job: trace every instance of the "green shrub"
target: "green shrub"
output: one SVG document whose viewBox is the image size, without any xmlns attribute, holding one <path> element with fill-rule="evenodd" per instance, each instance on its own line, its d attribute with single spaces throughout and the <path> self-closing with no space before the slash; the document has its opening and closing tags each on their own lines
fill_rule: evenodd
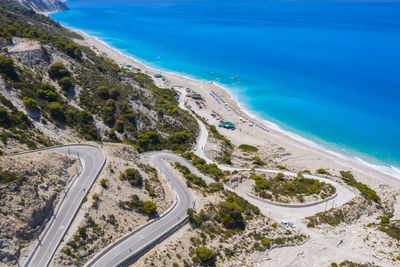
<svg viewBox="0 0 400 267">
<path fill-rule="evenodd" d="M 13 111 L 13 113 L 9 113 L 5 108 L 1 107 L 0 108 L 0 127 L 8 128 L 17 127 L 24 129 L 25 129 L 32 124 L 29 118 L 23 112 L 19 111 Z"/>
<path fill-rule="evenodd" d="M 139 135 L 138 139 L 138 143 L 141 148 L 145 151 L 156 150 L 160 150 L 162 149 L 163 141 L 162 137 L 155 131 L 147 131 L 146 133 L 142 134 Z"/>
<path fill-rule="evenodd" d="M 17 78 L 17 74 L 16 74 L 13 61 L 11 58 L 7 58 L 1 55 L 0 56 L 0 73 L 1 73 L 9 77 L 14 79 Z"/>
<path fill-rule="evenodd" d="M 285 244 L 285 239 L 280 237 L 279 237 L 275 239 L 274 238 L 273 242 L 278 245 L 279 245 Z"/>
<path fill-rule="evenodd" d="M 7 58 L 1 55 L 0 56 L 0 72 L 4 73 L 9 72 L 14 70 L 14 66 L 13 61 L 11 58 Z"/>
<path fill-rule="evenodd" d="M 108 91 L 108 87 L 106 86 L 99 86 L 96 91 L 96 94 L 103 99 L 109 99 L 109 95 L 110 96 Z"/>
<path fill-rule="evenodd" d="M 212 250 L 207 248 L 208 247 L 199 247 L 195 249 L 195 261 L 199 262 L 203 264 L 208 264 L 214 261 L 215 259 L 215 254 Z"/>
<path fill-rule="evenodd" d="M 27 110 L 32 111 L 37 111 L 38 109 L 38 104 L 36 100 L 32 98 L 28 97 L 24 97 L 23 99 L 23 103 Z"/>
<path fill-rule="evenodd" d="M 124 131 L 124 122 L 121 120 L 117 119 L 115 122 L 115 130 L 119 132 L 119 133 L 123 133 Z"/>
<path fill-rule="evenodd" d="M 62 90 L 67 91 L 72 88 L 73 88 L 74 85 L 72 79 L 69 77 L 62 77 L 62 78 L 58 80 L 58 83 L 62 89 Z"/>
<path fill-rule="evenodd" d="M 307 223 L 307 227 L 310 228 L 314 228 L 315 227 L 315 223 L 311 221 Z"/>
<path fill-rule="evenodd" d="M 254 188 L 260 197 L 268 199 L 272 199 L 274 195 L 276 199 L 280 196 L 289 196 L 293 197 L 296 196 L 302 203 L 304 200 L 303 195 L 320 195 L 322 199 L 332 195 L 336 192 L 335 187 L 329 184 L 322 182 L 318 180 L 306 178 L 296 178 L 293 180 L 285 180 L 283 173 L 278 173 L 274 179 L 267 180 L 264 178 L 253 174 L 250 178 L 255 180 L 255 186 Z"/>
<path fill-rule="evenodd" d="M 100 181 L 101 186 L 106 189 L 108 188 L 108 180 L 104 178 Z"/>
<path fill-rule="evenodd" d="M 168 138 L 168 143 L 169 143 L 166 148 L 172 150 L 178 150 L 182 152 L 188 150 L 193 142 L 194 142 L 194 135 L 191 133 L 186 131 L 183 131 L 175 133 L 169 135 Z"/>
<path fill-rule="evenodd" d="M 254 161 L 253 164 L 261 166 L 264 165 L 264 164 L 260 157 L 256 156 L 255 156 L 251 159 Z"/>
<path fill-rule="evenodd" d="M 384 215 L 381 217 L 381 224 L 389 224 L 390 222 L 390 218 L 388 216 Z"/>
<path fill-rule="evenodd" d="M 323 212 L 319 212 L 312 216 L 306 218 L 310 222 L 306 225 L 309 227 L 315 227 L 315 225 L 321 224 L 323 223 L 328 224 L 332 226 L 336 226 L 343 222 L 347 222 L 348 220 L 347 216 L 347 212 L 339 209 L 334 209 Z"/>
<path fill-rule="evenodd" d="M 216 157 L 215 159 L 218 163 L 223 164 L 232 165 L 231 158 L 230 150 L 229 152 L 226 148 L 225 150 L 224 148 L 223 155 L 222 157 Z"/>
<path fill-rule="evenodd" d="M 316 171 L 319 175 L 320 174 L 330 175 L 330 173 L 324 169 L 320 168 L 321 169 L 317 169 Z"/>
<path fill-rule="evenodd" d="M 64 64 L 60 62 L 55 62 L 57 63 L 52 64 L 49 69 L 49 73 L 50 77 L 57 80 L 63 78 L 61 77 L 65 77 L 70 76 L 70 72 L 67 69 Z"/>
<path fill-rule="evenodd" d="M 120 179 L 123 180 L 127 180 L 132 186 L 136 186 L 138 187 L 143 185 L 143 178 L 139 171 L 135 169 L 131 168 L 127 169 L 126 168 L 125 172 L 120 174 Z"/>
<path fill-rule="evenodd" d="M 257 152 L 258 150 L 258 148 L 257 147 L 246 144 L 242 144 L 239 146 L 239 150 L 240 149 L 245 152 Z"/>
<path fill-rule="evenodd" d="M 400 240 L 400 227 L 396 226 L 397 225 L 385 224 L 381 224 L 381 225 L 378 229 L 384 232 L 389 236 L 397 240 Z"/>
<path fill-rule="evenodd" d="M 5 171 L 4 171 L 0 169 L 0 184 L 3 184 L 15 181 L 21 179 L 21 177 L 19 177 L 9 172 Z"/>
<path fill-rule="evenodd" d="M 73 108 L 69 108 L 65 113 L 66 119 L 66 124 L 69 126 L 79 130 L 79 135 L 84 138 L 90 140 L 98 140 L 99 138 L 98 134 L 97 129 L 94 124 L 94 120 L 92 114 L 91 114 L 85 110 L 83 110 L 79 111 Z"/>
<path fill-rule="evenodd" d="M 81 54 L 81 50 L 79 46 L 72 42 L 69 42 L 65 47 L 64 49 L 67 55 L 68 55 L 73 58 L 78 59 L 80 59 L 82 55 Z"/>
<path fill-rule="evenodd" d="M 358 182 L 350 172 L 340 171 L 343 180 L 349 185 L 354 187 L 358 189 L 363 197 L 369 201 L 371 201 L 375 202 L 379 204 L 381 200 L 377 193 L 365 184 Z"/>
<path fill-rule="evenodd" d="M 242 212 L 242 210 L 240 206 L 235 202 L 230 202 L 226 201 L 219 204 L 219 215 L 221 219 L 221 221 L 226 228 L 231 229 L 237 228 L 238 229 L 244 229 L 245 225 L 245 222 L 241 212 Z"/>
<path fill-rule="evenodd" d="M 98 193 L 97 194 L 96 192 L 92 194 L 92 199 L 96 201 L 98 201 L 100 199 Z"/>
<path fill-rule="evenodd" d="M 6 109 L 2 107 L 0 107 L 0 126 L 8 128 L 12 126 L 12 120 L 10 115 Z"/>
<path fill-rule="evenodd" d="M 215 126 L 216 125 L 210 125 L 210 131 L 211 133 L 214 137 L 215 138 L 220 140 L 224 142 L 223 144 L 228 147 L 232 148 L 232 145 L 231 141 L 219 133 Z"/>
<path fill-rule="evenodd" d="M 280 181 L 284 181 L 285 179 L 285 175 L 281 172 L 280 172 L 276 174 L 275 179 L 279 180 Z"/>
<path fill-rule="evenodd" d="M 66 117 L 65 119 L 64 111 L 64 107 L 61 103 L 57 102 L 52 102 L 48 104 L 48 108 L 53 119 L 61 121 L 65 121 Z"/>
<path fill-rule="evenodd" d="M 263 246 L 265 247 L 269 247 L 271 242 L 272 241 L 268 238 L 263 237 L 261 241 Z"/>
<path fill-rule="evenodd" d="M 82 226 L 78 228 L 78 232 L 80 237 L 84 239 L 86 239 L 87 236 L 85 227 Z"/>
<path fill-rule="evenodd" d="M 67 247 L 63 249 L 62 252 L 69 256 L 72 254 L 71 249 Z"/>
<path fill-rule="evenodd" d="M 41 99 L 51 102 L 57 101 L 59 98 L 58 93 L 57 95 L 56 89 L 55 87 L 47 83 L 44 83 L 39 86 L 36 91 L 38 97 Z"/>
<path fill-rule="evenodd" d="M 153 214 L 155 213 L 157 209 L 157 205 L 151 201 L 145 201 L 143 207 L 142 211 L 147 214 Z"/>
<path fill-rule="evenodd" d="M 151 201 L 144 201 L 140 200 L 138 196 L 136 194 L 131 196 L 131 200 L 129 201 L 120 201 L 119 204 L 120 207 L 126 209 L 133 209 L 138 211 L 139 212 L 147 214 L 145 215 L 149 215 L 153 216 L 157 214 L 157 205 Z"/>
<path fill-rule="evenodd" d="M 224 190 L 224 187 L 222 183 L 217 183 L 213 182 L 209 184 L 208 187 L 209 192 L 218 192 Z"/>
</svg>

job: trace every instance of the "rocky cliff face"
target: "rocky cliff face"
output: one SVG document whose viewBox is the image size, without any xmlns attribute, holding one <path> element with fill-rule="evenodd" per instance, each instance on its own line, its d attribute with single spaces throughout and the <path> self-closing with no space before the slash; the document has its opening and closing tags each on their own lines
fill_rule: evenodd
<svg viewBox="0 0 400 267">
<path fill-rule="evenodd" d="M 46 12 L 63 11 L 68 9 L 66 5 L 62 2 L 58 0 L 13 0 L 15 1 L 23 6 L 34 10 L 37 12 Z"/>
</svg>

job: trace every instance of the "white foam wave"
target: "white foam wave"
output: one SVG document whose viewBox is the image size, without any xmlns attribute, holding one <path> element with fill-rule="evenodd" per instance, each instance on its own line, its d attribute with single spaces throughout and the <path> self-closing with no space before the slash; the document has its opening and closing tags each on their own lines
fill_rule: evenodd
<svg viewBox="0 0 400 267">
<path fill-rule="evenodd" d="M 290 138 L 296 141 L 306 145 L 332 155 L 340 159 L 361 165 L 368 168 L 372 169 L 381 173 L 395 178 L 400 179 L 400 169 L 393 166 L 387 166 L 370 163 L 358 157 L 354 156 L 348 156 L 344 154 L 328 149 L 319 144 L 318 144 L 311 140 L 305 138 L 297 134 L 283 129 L 276 124 L 270 121 L 261 118 L 253 112 L 246 108 L 230 90 L 224 86 L 215 82 L 212 83 L 224 90 L 227 94 L 238 106 L 245 114 L 253 119 L 261 122 L 266 127 L 270 129 L 285 135 Z"/>
</svg>

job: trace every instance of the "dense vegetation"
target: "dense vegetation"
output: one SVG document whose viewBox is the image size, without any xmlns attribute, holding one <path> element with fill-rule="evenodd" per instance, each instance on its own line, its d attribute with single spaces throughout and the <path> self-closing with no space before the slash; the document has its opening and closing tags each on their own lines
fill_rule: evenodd
<svg viewBox="0 0 400 267">
<path fill-rule="evenodd" d="M 190 160 L 193 165 L 201 172 L 213 178 L 217 181 L 218 181 L 223 178 L 224 178 L 225 174 L 216 164 L 207 164 L 207 162 L 203 159 L 199 157 L 192 152 L 188 152 L 182 155 L 185 159 Z"/>
<path fill-rule="evenodd" d="M 176 161 L 175 166 L 183 175 L 186 180 L 186 185 L 190 188 L 203 189 L 203 192 L 213 193 L 221 191 L 225 188 L 224 187 L 222 183 L 214 182 L 210 183 L 207 185 L 205 181 L 201 178 L 196 175 L 195 175 L 185 166 Z"/>
<path fill-rule="evenodd" d="M 214 262 L 218 256 L 218 262 L 226 262 L 229 258 L 257 251 L 265 251 L 267 248 L 276 247 L 302 242 L 307 238 L 303 235 L 296 235 L 288 229 L 284 229 L 275 222 L 267 218 L 263 218 L 258 208 L 249 203 L 244 199 L 231 192 L 223 191 L 216 194 L 220 200 L 207 203 L 199 212 L 189 208 L 187 212 L 194 234 L 190 239 L 192 245 L 189 249 L 189 253 L 192 257 L 193 265 L 198 266 L 196 264 L 207 265 L 210 258 Z M 204 256 L 199 258 L 200 252 Z"/>
<path fill-rule="evenodd" d="M 187 183 L 186 183 L 189 188 L 192 187 L 192 183 L 193 184 L 200 187 L 207 187 L 207 185 L 205 181 L 201 178 L 191 173 L 189 169 L 178 162 L 176 162 L 175 165 L 176 168 L 182 173 L 184 177 L 187 181 Z"/>
<path fill-rule="evenodd" d="M 70 256 L 78 262 L 85 260 L 78 256 L 82 250 L 88 250 L 88 248 L 93 241 L 100 238 L 104 236 L 104 231 L 100 225 L 94 221 L 93 217 L 88 217 L 84 225 L 79 227 L 78 229 L 71 239 L 67 242 L 67 246 L 61 251 L 69 256 Z M 80 264 L 75 264 L 78 265 Z"/>
<path fill-rule="evenodd" d="M 275 177 L 270 179 L 266 179 L 260 176 L 256 175 L 251 175 L 249 178 L 255 180 L 255 186 L 254 188 L 258 195 L 263 198 L 270 199 L 278 200 L 282 196 L 293 197 L 297 197 L 300 202 L 304 202 L 303 195 L 309 196 L 310 195 L 320 195 L 321 198 L 325 198 L 334 194 L 337 190 L 332 185 L 313 179 L 305 178 L 301 175 L 293 179 L 289 179 L 285 177 L 282 173 L 278 173 Z"/>
<path fill-rule="evenodd" d="M 8 144 L 8 139 L 12 138 L 16 140 L 20 143 L 25 144 L 31 149 L 37 148 L 37 143 L 41 144 L 46 146 L 52 144 L 40 131 L 32 131 L 32 122 L 25 113 L 18 110 L 7 98 L 0 94 L 0 127 L 4 129 L 0 133 L 0 138 L 4 145 Z"/>
<path fill-rule="evenodd" d="M 381 201 L 380 197 L 377 194 L 377 193 L 368 186 L 367 185 L 357 181 L 354 177 L 350 172 L 340 171 L 341 176 L 344 181 L 349 185 L 354 187 L 358 189 L 363 197 L 368 201 L 372 201 L 379 204 Z"/>
<path fill-rule="evenodd" d="M 252 205 L 242 198 L 233 193 L 222 192 L 225 194 L 225 200 L 220 202 L 217 205 L 209 204 L 206 211 L 201 211 L 198 215 L 194 210 L 190 209 L 188 211 L 189 220 L 195 228 L 200 228 L 204 231 L 212 231 L 214 234 L 216 230 L 208 229 L 209 226 L 210 225 L 204 222 L 215 220 L 218 224 L 222 224 L 225 229 L 238 230 L 243 230 L 246 224 L 246 220 L 249 220 L 253 218 L 253 216 L 261 214 L 259 208 Z M 219 229 L 218 231 L 221 235 L 224 229 Z"/>
<path fill-rule="evenodd" d="M 181 152 L 188 150 L 194 142 L 198 129 L 196 122 L 188 112 L 179 108 L 175 90 L 159 88 L 153 83 L 152 78 L 142 73 L 123 69 L 109 59 L 99 55 L 87 47 L 76 44 L 71 38 L 82 38 L 66 29 L 46 16 L 40 15 L 6 0 L 0 0 L 0 43 L 4 46 L 10 44 L 13 37 L 27 38 L 40 42 L 41 48 L 34 56 L 35 64 L 21 60 L 18 53 L 8 53 L 6 48 L 0 58 L 0 73 L 5 81 L 6 87 L 17 92 L 30 116 L 39 116 L 41 124 L 53 124 L 62 129 L 66 126 L 72 129 L 83 139 L 99 141 L 103 139 L 118 142 L 123 141 L 136 147 L 141 151 L 168 149 Z M 0 126 L 9 129 L 15 127 L 37 131 L 28 118 L 20 111 L 2 105 Z M 103 122 L 106 127 L 100 130 L 97 121 Z M 62 58 L 62 63 L 54 60 L 56 54 L 58 59 Z"/>
</svg>

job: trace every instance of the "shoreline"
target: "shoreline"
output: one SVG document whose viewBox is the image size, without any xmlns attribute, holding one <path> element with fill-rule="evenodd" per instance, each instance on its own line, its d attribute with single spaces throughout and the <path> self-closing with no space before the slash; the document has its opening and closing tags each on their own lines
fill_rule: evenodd
<svg viewBox="0 0 400 267">
<path fill-rule="evenodd" d="M 370 175 L 368 170 L 373 171 L 400 181 L 400 170 L 393 166 L 375 164 L 362 159 L 355 155 L 346 155 L 328 148 L 311 140 L 307 139 L 296 133 L 285 130 L 275 123 L 259 117 L 247 109 L 238 101 L 237 97 L 230 92 L 225 86 L 214 81 L 203 80 L 183 74 L 159 69 L 149 66 L 137 59 L 133 56 L 125 54 L 123 52 L 97 37 L 89 34 L 80 29 L 73 28 L 66 25 L 62 25 L 72 31 L 76 32 L 84 37 L 84 40 L 74 40 L 82 45 L 88 46 L 93 49 L 98 53 L 103 53 L 115 61 L 118 65 L 129 64 L 147 74 L 153 77 L 156 74 L 160 73 L 167 79 L 172 79 L 166 83 L 171 87 L 184 87 L 179 83 L 189 82 L 189 84 L 195 84 L 206 94 L 209 90 L 205 92 L 204 86 L 213 88 L 222 99 L 226 99 L 226 102 L 235 108 L 241 114 L 251 119 L 254 123 L 258 123 L 271 130 L 267 134 L 281 135 L 278 139 L 284 142 L 289 141 L 297 143 L 309 150 L 315 150 L 322 154 L 326 154 L 330 157 L 333 157 L 340 161 L 346 161 L 348 164 L 340 164 L 345 167 L 354 168 L 353 164 L 357 165 L 359 171 L 365 175 Z"/>
</svg>

